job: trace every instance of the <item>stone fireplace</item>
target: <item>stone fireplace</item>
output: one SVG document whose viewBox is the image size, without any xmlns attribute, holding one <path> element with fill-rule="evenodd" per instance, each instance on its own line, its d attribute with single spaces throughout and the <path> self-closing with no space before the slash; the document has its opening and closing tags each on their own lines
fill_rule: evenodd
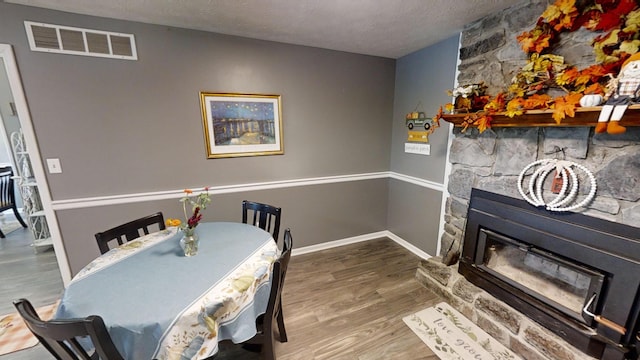
<svg viewBox="0 0 640 360">
<path fill-rule="evenodd" d="M 458 270 L 466 279 L 571 343 L 577 349 L 598 359 L 635 359 L 636 331 L 640 331 L 640 229 L 574 213 L 560 214 L 534 207 L 524 201 L 480 190 L 474 189 L 471 196 L 462 254 Z"/>
<path fill-rule="evenodd" d="M 475 128 L 462 132 L 456 127 L 450 150 L 451 172 L 448 181 L 449 196 L 445 211 L 445 231 L 441 239 L 441 251 L 438 257 L 421 262 L 416 277 L 498 340 L 525 359 L 534 360 L 557 360 L 600 359 L 587 340 L 580 342 L 561 329 L 545 327 L 538 320 L 538 314 L 525 311 L 467 280 L 458 270 L 464 271 L 464 241 L 472 187 L 520 200 L 516 182 L 520 171 L 533 161 L 548 158 L 565 159 L 587 167 L 596 177 L 597 191 L 593 202 L 573 211 L 587 216 L 637 228 L 640 222 L 640 128 L 630 126 L 623 135 L 594 134 L 593 129 L 588 127 L 567 128 L 559 127 L 515 127 L 490 129 L 480 134 Z M 561 315 L 588 328 L 606 328 L 588 316 L 584 317 L 580 308 L 585 299 L 607 287 L 607 275 L 588 266 L 564 263 L 564 257 L 534 249 L 525 253 L 522 245 L 503 233 L 494 231 L 483 234 L 489 246 L 481 256 L 491 258 L 485 268 L 513 281 L 528 286 L 545 279 L 548 293 L 531 297 L 533 302 L 560 304 Z M 460 85 L 483 82 L 489 86 L 488 92 L 494 94 L 507 87 L 516 70 L 525 63 L 526 57 L 516 40 L 516 36 L 532 27 L 549 1 L 527 1 L 468 25 L 462 33 L 458 81 Z M 594 62 L 593 49 L 589 46 L 594 33 L 577 31 L 562 37 L 557 53 L 564 56 L 567 63 L 583 66 Z M 523 266 L 540 270 L 538 276 L 529 279 L 515 278 L 509 273 L 521 272 Z M 536 265 L 548 261 L 556 263 L 553 271 Z M 602 330 L 612 337 L 622 338 L 614 329 Z M 638 288 L 629 289 L 627 296 L 634 298 L 638 296 Z M 589 187 L 581 188 L 577 199 L 584 198 Z M 591 311 L 588 306 L 588 311 L 607 320 L 610 316 Z M 626 339 L 633 340 L 638 334 L 627 334 Z M 462 255 L 463 262 L 458 263 L 456 255 Z"/>
</svg>

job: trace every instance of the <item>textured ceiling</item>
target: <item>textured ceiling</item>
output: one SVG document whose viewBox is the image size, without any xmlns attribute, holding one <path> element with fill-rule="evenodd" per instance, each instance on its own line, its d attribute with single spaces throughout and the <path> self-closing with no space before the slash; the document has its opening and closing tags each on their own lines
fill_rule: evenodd
<svg viewBox="0 0 640 360">
<path fill-rule="evenodd" d="M 452 36 L 459 32 L 467 24 L 523 0 L 53 0 L 4 0 L 5 2 L 39 7 L 75 13 L 201 30 L 266 40 L 393 58 L 398 58 Z M 102 29 L 114 31 L 118 29 Z"/>
</svg>

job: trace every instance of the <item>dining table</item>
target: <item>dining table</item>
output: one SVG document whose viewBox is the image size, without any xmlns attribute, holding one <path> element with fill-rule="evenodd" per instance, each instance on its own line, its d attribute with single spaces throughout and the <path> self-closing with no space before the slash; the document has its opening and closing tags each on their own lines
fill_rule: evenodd
<svg viewBox="0 0 640 360">
<path fill-rule="evenodd" d="M 75 275 L 65 289 L 54 319 L 72 319 L 98 315 L 102 317 L 115 346 L 126 360 L 143 360 L 204 359 L 218 353 L 218 341 L 229 340 L 238 343 L 248 340 L 256 334 L 256 318 L 265 312 L 269 297 L 272 266 L 280 252 L 270 233 L 252 225 L 230 222 L 206 222 L 198 225 L 197 230 L 200 240 L 198 254 L 186 258 L 179 244 L 183 232 L 174 227 L 139 237 L 107 252 L 91 262 Z"/>
</svg>

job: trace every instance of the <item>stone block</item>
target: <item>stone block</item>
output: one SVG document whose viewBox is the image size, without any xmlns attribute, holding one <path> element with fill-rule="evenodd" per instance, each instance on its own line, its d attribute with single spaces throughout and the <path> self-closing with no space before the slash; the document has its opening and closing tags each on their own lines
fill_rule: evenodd
<svg viewBox="0 0 640 360">
<path fill-rule="evenodd" d="M 491 155 L 495 152 L 497 136 L 495 132 L 491 129 L 488 129 L 478 135 L 477 140 L 479 146 L 482 150 L 485 155 Z"/>
<path fill-rule="evenodd" d="M 434 280 L 426 273 L 420 268 L 417 268 L 415 277 L 417 281 L 428 289 L 432 291 L 441 298 L 449 304 L 455 307 L 459 306 L 461 301 L 459 299 L 452 295 L 450 291 Z"/>
<path fill-rule="evenodd" d="M 507 24 L 507 28 L 514 32 L 518 33 L 524 30 L 528 30 L 534 27 L 538 18 L 544 11 L 548 5 L 548 1 L 544 0 L 530 0 L 532 1 L 527 1 L 504 10 L 507 14 L 505 20 Z"/>
<path fill-rule="evenodd" d="M 485 65 L 486 67 L 487 59 L 481 58 L 474 58 L 476 59 L 471 59 L 464 61 L 462 61 L 458 67 L 458 71 L 462 71 L 466 69 L 474 69 L 483 68 Z"/>
<path fill-rule="evenodd" d="M 489 37 L 478 41 L 475 43 L 460 49 L 460 59 L 463 60 L 475 57 L 496 49 L 502 46 L 506 43 L 505 33 L 503 31 L 495 33 Z"/>
<path fill-rule="evenodd" d="M 496 340 L 506 347 L 510 347 L 510 339 L 508 331 L 507 331 L 489 319 L 481 315 L 477 316 L 476 324 L 483 330 Z"/>
<path fill-rule="evenodd" d="M 481 178 L 477 183 L 476 187 L 481 189 L 497 193 L 516 198 L 521 198 L 521 197 L 517 189 L 517 176 L 502 176 L 498 177 L 489 177 Z"/>
<path fill-rule="evenodd" d="M 598 145 L 605 146 L 611 148 L 620 148 L 628 146 L 637 145 L 640 141 L 640 127 L 627 127 L 626 132 L 622 134 L 612 135 L 605 133 L 598 134 L 594 134 L 592 141 L 593 145 Z"/>
<path fill-rule="evenodd" d="M 462 47 L 470 46 L 478 41 L 483 37 L 483 30 L 481 21 L 476 21 L 471 23 L 464 26 L 464 31 L 462 32 L 461 43 Z"/>
<path fill-rule="evenodd" d="M 637 227 L 640 222 L 640 205 L 637 205 L 627 208 L 622 211 L 622 223 L 633 226 Z"/>
<path fill-rule="evenodd" d="M 493 157 L 487 156 L 482 156 L 484 152 L 477 139 L 462 137 L 456 137 L 452 142 L 450 149 L 450 162 L 453 164 L 459 164 L 482 167 L 492 166 L 494 161 Z"/>
<path fill-rule="evenodd" d="M 524 360 L 553 360 L 555 359 L 550 359 L 542 355 L 534 349 L 525 344 L 516 338 L 511 336 L 509 348 L 515 353 L 520 356 Z"/>
<path fill-rule="evenodd" d="M 451 217 L 450 222 L 450 223 L 458 229 L 460 229 L 460 234 L 462 235 L 464 232 L 466 219 L 462 218 Z"/>
<path fill-rule="evenodd" d="M 620 221 L 617 216 L 612 215 L 607 213 L 601 212 L 597 210 L 591 209 L 585 209 L 581 211 L 582 214 L 593 217 L 603 219 L 609 221 L 616 222 L 620 222 Z"/>
<path fill-rule="evenodd" d="M 498 137 L 496 162 L 494 168 L 494 175 L 519 175 L 523 168 L 532 162 L 536 160 L 538 149 L 538 128 L 510 128 L 495 130 Z"/>
<path fill-rule="evenodd" d="M 474 312 L 475 314 L 473 307 L 461 301 L 457 301 L 456 306 L 452 305 L 453 308 L 459 312 L 468 319 L 475 323 L 474 318 Z"/>
<path fill-rule="evenodd" d="M 474 170 L 475 174 L 480 177 L 486 177 L 491 176 L 493 172 L 491 167 L 475 167 Z"/>
<path fill-rule="evenodd" d="M 600 197 L 596 196 L 593 201 L 589 204 L 589 208 L 614 215 L 619 213 L 620 209 L 620 205 L 618 201 L 610 198 Z"/>
<path fill-rule="evenodd" d="M 458 74 L 457 81 L 460 84 L 469 84 L 478 83 L 484 80 L 481 75 L 478 72 L 474 71 L 469 71 L 462 73 Z"/>
<path fill-rule="evenodd" d="M 422 269 L 424 272 L 444 286 L 447 286 L 452 271 L 456 271 L 452 267 L 448 267 L 441 262 L 442 259 L 439 257 L 433 257 L 426 260 L 421 260 L 419 264 L 419 269 Z"/>
<path fill-rule="evenodd" d="M 507 42 L 507 44 L 495 52 L 496 59 L 503 64 L 503 68 L 513 70 L 513 74 L 521 68 L 523 63 L 526 63 L 527 59 L 526 55 L 523 51 L 521 45 L 517 42 Z"/>
<path fill-rule="evenodd" d="M 466 217 L 468 210 L 468 202 L 464 202 L 452 197 L 449 197 L 450 201 L 450 207 L 449 207 L 451 215 L 456 217 L 459 218 L 466 218 Z"/>
<path fill-rule="evenodd" d="M 633 153 L 625 153 L 613 159 L 602 169 L 595 175 L 598 186 L 598 190 L 605 194 L 609 194 L 612 198 L 629 201 L 636 202 L 640 199 L 640 171 L 640 151 Z"/>
<path fill-rule="evenodd" d="M 597 62 L 595 56 L 591 42 L 599 35 L 598 33 L 584 28 L 581 28 L 570 33 L 566 33 L 560 36 L 557 48 L 557 54 L 563 56 L 566 64 L 571 64 L 580 69 L 585 68 Z"/>
<path fill-rule="evenodd" d="M 518 334 L 521 322 L 521 315 L 512 310 L 493 298 L 489 298 L 481 296 L 474 301 L 475 308 L 485 313 L 505 327 L 514 334 Z"/>
<path fill-rule="evenodd" d="M 575 353 L 560 343 L 556 337 L 550 334 L 533 327 L 527 327 L 524 331 L 523 335 L 525 341 L 550 359 L 559 360 L 572 360 L 587 359 L 586 355 L 582 353 L 580 355 L 583 357 L 576 357 Z"/>
<path fill-rule="evenodd" d="M 471 189 L 475 181 L 475 175 L 473 171 L 469 169 L 465 168 L 458 168 L 451 173 L 449 179 L 448 189 L 449 193 L 457 197 L 465 199 L 469 199 L 470 197 Z"/>
<path fill-rule="evenodd" d="M 443 233 L 441 237 L 441 253 L 437 255 L 441 256 L 445 256 L 447 251 L 454 248 L 455 246 L 454 244 L 456 240 L 454 236 L 450 234 L 446 233 Z"/>
<path fill-rule="evenodd" d="M 590 129 L 589 127 L 574 127 L 570 128 L 544 128 L 543 132 L 544 136 L 543 143 L 543 151 L 546 156 L 550 158 L 566 159 L 564 158 L 584 159 L 587 157 Z"/>
<path fill-rule="evenodd" d="M 480 25 L 486 37 L 490 34 L 492 36 L 495 35 L 491 33 L 504 32 L 503 28 L 505 27 L 501 24 L 505 11 L 503 11 L 491 13 L 480 20 Z"/>
<path fill-rule="evenodd" d="M 452 289 L 452 293 L 468 303 L 472 303 L 477 295 L 483 291 L 474 285 L 470 283 L 464 278 L 460 278 L 453 284 Z"/>
<path fill-rule="evenodd" d="M 452 235 L 454 235 L 458 234 L 461 230 L 462 229 L 458 229 L 453 225 L 449 223 L 445 223 L 444 227 L 444 231 Z"/>
</svg>

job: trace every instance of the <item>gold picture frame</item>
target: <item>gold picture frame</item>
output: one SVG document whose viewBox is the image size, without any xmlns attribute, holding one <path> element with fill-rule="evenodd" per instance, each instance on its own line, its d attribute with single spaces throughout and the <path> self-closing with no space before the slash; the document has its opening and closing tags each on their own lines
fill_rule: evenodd
<svg viewBox="0 0 640 360">
<path fill-rule="evenodd" d="M 281 111 L 281 95 L 218 93 L 200 92 L 200 98 L 207 158 L 221 158 L 268 155 L 284 155 L 282 118 Z"/>
</svg>

